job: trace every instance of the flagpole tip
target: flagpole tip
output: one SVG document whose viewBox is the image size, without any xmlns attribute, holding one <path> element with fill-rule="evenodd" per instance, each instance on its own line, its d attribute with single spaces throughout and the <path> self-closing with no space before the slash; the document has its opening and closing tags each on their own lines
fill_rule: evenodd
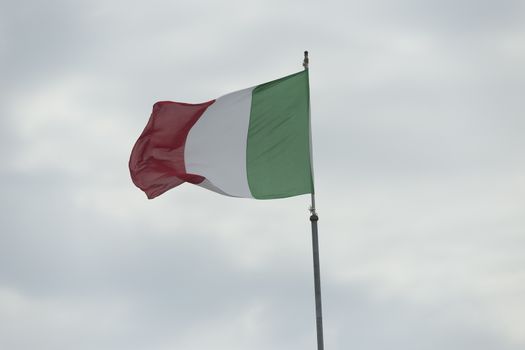
<svg viewBox="0 0 525 350">
<path fill-rule="evenodd" d="M 304 51 L 304 55 L 303 66 L 306 70 L 307 69 L 309 68 L 309 64 L 308 51 Z"/>
</svg>

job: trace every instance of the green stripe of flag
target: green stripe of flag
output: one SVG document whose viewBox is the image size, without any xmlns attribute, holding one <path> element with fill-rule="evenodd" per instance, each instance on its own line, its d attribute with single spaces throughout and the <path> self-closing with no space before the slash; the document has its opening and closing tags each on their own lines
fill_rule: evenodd
<svg viewBox="0 0 525 350">
<path fill-rule="evenodd" d="M 256 87 L 253 91 L 247 145 L 247 173 L 249 188 L 254 198 L 263 199 L 281 198 L 308 193 L 313 193 L 313 181 L 311 171 L 310 141 L 309 100 L 309 90 L 308 69 L 300 72 Z"/>
</svg>

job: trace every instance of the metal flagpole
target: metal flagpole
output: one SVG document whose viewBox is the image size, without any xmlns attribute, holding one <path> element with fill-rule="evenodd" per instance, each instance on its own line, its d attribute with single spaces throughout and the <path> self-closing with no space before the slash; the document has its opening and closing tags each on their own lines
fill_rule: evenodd
<svg viewBox="0 0 525 350">
<path fill-rule="evenodd" d="M 310 217 L 312 232 L 313 261 L 314 271 L 315 298 L 316 312 L 317 340 L 318 350 L 324 350 L 323 333 L 322 308 L 321 297 L 320 267 L 319 258 L 318 230 L 318 226 L 317 223 L 319 219 L 315 209 L 315 196 L 312 192 L 311 196 L 312 198 L 312 205 L 310 209 L 311 214 Z"/>
<path fill-rule="evenodd" d="M 321 293 L 320 270 L 319 254 L 318 233 L 318 226 L 317 224 L 319 219 L 316 212 L 315 201 L 315 194 L 311 192 L 310 222 L 311 220 L 312 238 L 313 257 L 314 279 L 315 301 L 317 336 L 317 346 L 318 350 L 324 350 L 323 331 L 322 312 Z M 308 51 L 304 51 L 304 56 L 303 67 L 308 70 L 309 64 Z M 313 177 L 313 170 L 312 175 Z"/>
</svg>

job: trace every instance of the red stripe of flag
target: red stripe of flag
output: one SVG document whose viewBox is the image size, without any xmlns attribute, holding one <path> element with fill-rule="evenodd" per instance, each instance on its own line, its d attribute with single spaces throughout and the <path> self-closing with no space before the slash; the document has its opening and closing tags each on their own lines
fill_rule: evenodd
<svg viewBox="0 0 525 350">
<path fill-rule="evenodd" d="M 168 190 L 185 182 L 196 184 L 201 183 L 205 178 L 201 176 L 186 173 L 184 161 L 184 152 L 185 144 L 189 131 L 209 106 L 213 104 L 215 100 L 199 104 L 190 104 L 166 101 L 154 103 L 153 110 L 147 125 L 133 147 L 129 162 L 131 177 L 136 186 L 145 192 L 149 199 L 155 198 Z"/>
</svg>

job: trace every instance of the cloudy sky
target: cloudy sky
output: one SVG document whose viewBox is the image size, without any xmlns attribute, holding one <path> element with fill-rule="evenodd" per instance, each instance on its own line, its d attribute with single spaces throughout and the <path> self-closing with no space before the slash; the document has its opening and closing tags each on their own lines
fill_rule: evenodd
<svg viewBox="0 0 525 350">
<path fill-rule="evenodd" d="M 200 102 L 301 70 L 302 50 L 310 50 L 313 139 L 319 223 L 326 349 L 479 350 L 516 350 L 525 348 L 525 4 L 521 0 L 219 1 L 132 1 L 0 0 L 0 348 L 8 350 L 167 350 L 316 349 L 308 196 L 269 201 L 228 198 L 186 183 L 150 202 L 131 182 L 126 164 L 133 144 L 147 122 L 153 103 L 159 100 Z"/>
</svg>

